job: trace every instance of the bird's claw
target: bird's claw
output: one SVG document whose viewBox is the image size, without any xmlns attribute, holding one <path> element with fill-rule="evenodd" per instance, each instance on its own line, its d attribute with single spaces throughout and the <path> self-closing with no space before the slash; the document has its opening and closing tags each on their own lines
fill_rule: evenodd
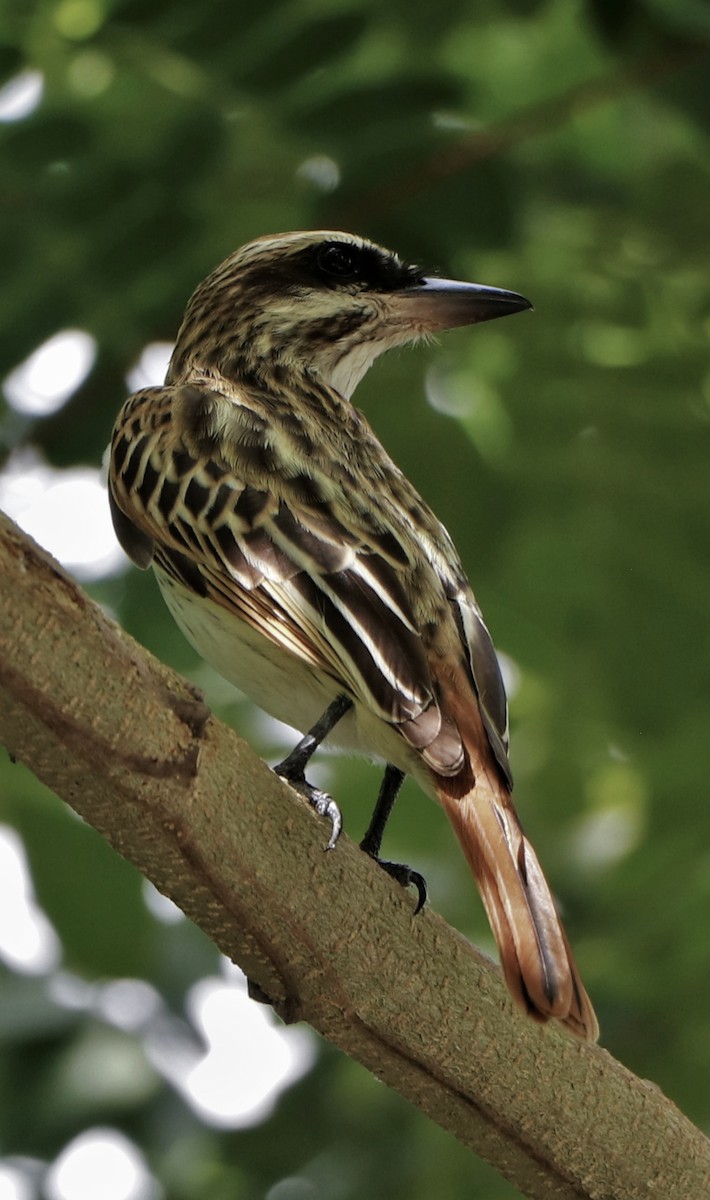
<svg viewBox="0 0 710 1200">
<path fill-rule="evenodd" d="M 319 816 L 327 818 L 331 824 L 331 834 L 325 849 L 329 851 L 335 847 L 342 829 L 342 817 L 339 807 L 329 794 L 315 787 L 307 782 L 304 777 L 292 777 L 287 771 L 282 769 L 286 764 L 281 764 L 274 768 L 276 774 L 283 778 L 309 802 Z"/>
<path fill-rule="evenodd" d="M 319 816 L 327 818 L 331 823 L 331 834 L 326 847 L 327 851 L 332 850 L 335 846 L 342 830 L 342 816 L 339 808 L 335 801 L 325 792 L 306 783 L 307 799 Z"/>
<path fill-rule="evenodd" d="M 273 1006 L 273 1002 L 271 998 L 257 982 L 247 976 L 247 993 L 250 1000 L 266 1005 Z"/>
<path fill-rule="evenodd" d="M 403 887 L 415 886 L 418 893 L 418 901 L 414 912 L 415 916 L 422 910 L 427 898 L 427 886 L 424 877 L 418 872 L 406 865 L 376 858 L 375 861 L 395 880 Z"/>
</svg>

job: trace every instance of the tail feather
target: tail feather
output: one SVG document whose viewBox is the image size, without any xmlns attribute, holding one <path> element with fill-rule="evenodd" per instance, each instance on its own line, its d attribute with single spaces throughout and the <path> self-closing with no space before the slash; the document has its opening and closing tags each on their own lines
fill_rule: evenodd
<svg viewBox="0 0 710 1200">
<path fill-rule="evenodd" d="M 504 783 L 496 777 L 494 767 L 480 763 L 472 764 L 476 782 L 462 796 L 455 780 L 437 777 L 437 792 L 475 877 L 499 950 L 504 976 L 514 998 L 533 1017 L 541 1022 L 555 1017 L 583 1039 L 597 1040 L 598 1027 L 593 1008 L 581 981 L 574 959 L 547 883 L 534 850 L 525 837 Z"/>
</svg>

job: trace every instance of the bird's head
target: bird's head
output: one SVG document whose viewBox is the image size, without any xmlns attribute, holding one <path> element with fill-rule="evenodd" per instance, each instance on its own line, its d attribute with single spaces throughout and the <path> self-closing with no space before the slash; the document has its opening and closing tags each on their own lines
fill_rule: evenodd
<svg viewBox="0 0 710 1200">
<path fill-rule="evenodd" d="M 529 301 L 514 292 L 428 276 L 390 251 L 360 237 L 341 232 L 309 231 L 262 237 L 232 254 L 197 288 L 187 307 L 167 380 L 176 383 L 197 369 L 235 380 L 247 376 L 282 377 L 294 372 L 315 376 L 348 398 L 375 358 L 389 348 L 420 339 L 444 329 L 486 321 L 531 307 Z"/>
</svg>

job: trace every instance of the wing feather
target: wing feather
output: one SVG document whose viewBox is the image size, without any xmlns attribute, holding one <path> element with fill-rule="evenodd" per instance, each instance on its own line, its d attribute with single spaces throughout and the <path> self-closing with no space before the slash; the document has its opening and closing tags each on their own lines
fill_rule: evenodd
<svg viewBox="0 0 710 1200">
<path fill-rule="evenodd" d="M 384 719 L 396 724 L 434 769 L 449 775 L 460 769 L 464 753 L 456 727 L 441 714 L 429 661 L 433 643 L 449 624 L 466 653 L 476 685 L 491 713 L 489 734 L 496 754 L 501 746 L 499 700 L 485 627 L 461 605 L 456 629 L 447 597 L 465 585 L 463 575 L 445 578 L 422 551 L 415 523 L 398 517 L 398 508 L 374 495 L 372 505 L 353 505 L 343 483 L 317 474 L 314 465 L 280 443 L 278 431 L 237 397 L 228 399 L 203 387 L 148 389 L 128 400 L 114 434 L 110 479 L 116 521 L 126 547 L 142 567 L 148 565 L 154 547 L 155 562 L 165 573 L 226 609 L 291 654 L 325 672 Z M 234 409 L 235 433 L 229 441 L 229 461 L 221 457 L 215 428 L 230 420 Z M 421 540 L 428 546 L 437 532 L 431 521 Z"/>
<path fill-rule="evenodd" d="M 508 709 L 507 698 L 498 660 L 491 637 L 478 607 L 469 591 L 452 601 L 454 612 L 467 653 L 469 671 L 476 691 L 485 731 L 497 762 L 509 787 L 512 791 L 513 781 L 508 756 Z"/>
</svg>

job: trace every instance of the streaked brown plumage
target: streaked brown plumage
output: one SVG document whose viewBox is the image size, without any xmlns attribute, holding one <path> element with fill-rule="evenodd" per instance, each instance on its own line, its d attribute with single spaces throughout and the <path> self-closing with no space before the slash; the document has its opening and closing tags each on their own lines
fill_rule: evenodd
<svg viewBox="0 0 710 1200">
<path fill-rule="evenodd" d="M 110 485 L 115 527 L 125 549 L 141 568 L 153 565 L 166 601 L 181 628 L 203 656 L 270 714 L 306 732 L 338 695 L 353 701 L 330 740 L 377 757 L 415 778 L 446 809 L 477 881 L 497 940 L 508 985 L 520 1004 L 537 1019 L 558 1018 L 582 1037 L 596 1038 L 597 1026 L 541 869 L 513 809 L 507 750 L 507 705 L 494 648 L 454 547 L 445 529 L 392 461 L 348 397 L 378 353 L 445 328 L 485 320 L 530 306 L 516 294 L 429 279 L 385 250 L 351 235 L 320 231 L 265 237 L 237 251 L 196 289 L 183 321 L 164 387 L 140 391 L 126 402 L 116 424 L 111 450 Z"/>
</svg>

